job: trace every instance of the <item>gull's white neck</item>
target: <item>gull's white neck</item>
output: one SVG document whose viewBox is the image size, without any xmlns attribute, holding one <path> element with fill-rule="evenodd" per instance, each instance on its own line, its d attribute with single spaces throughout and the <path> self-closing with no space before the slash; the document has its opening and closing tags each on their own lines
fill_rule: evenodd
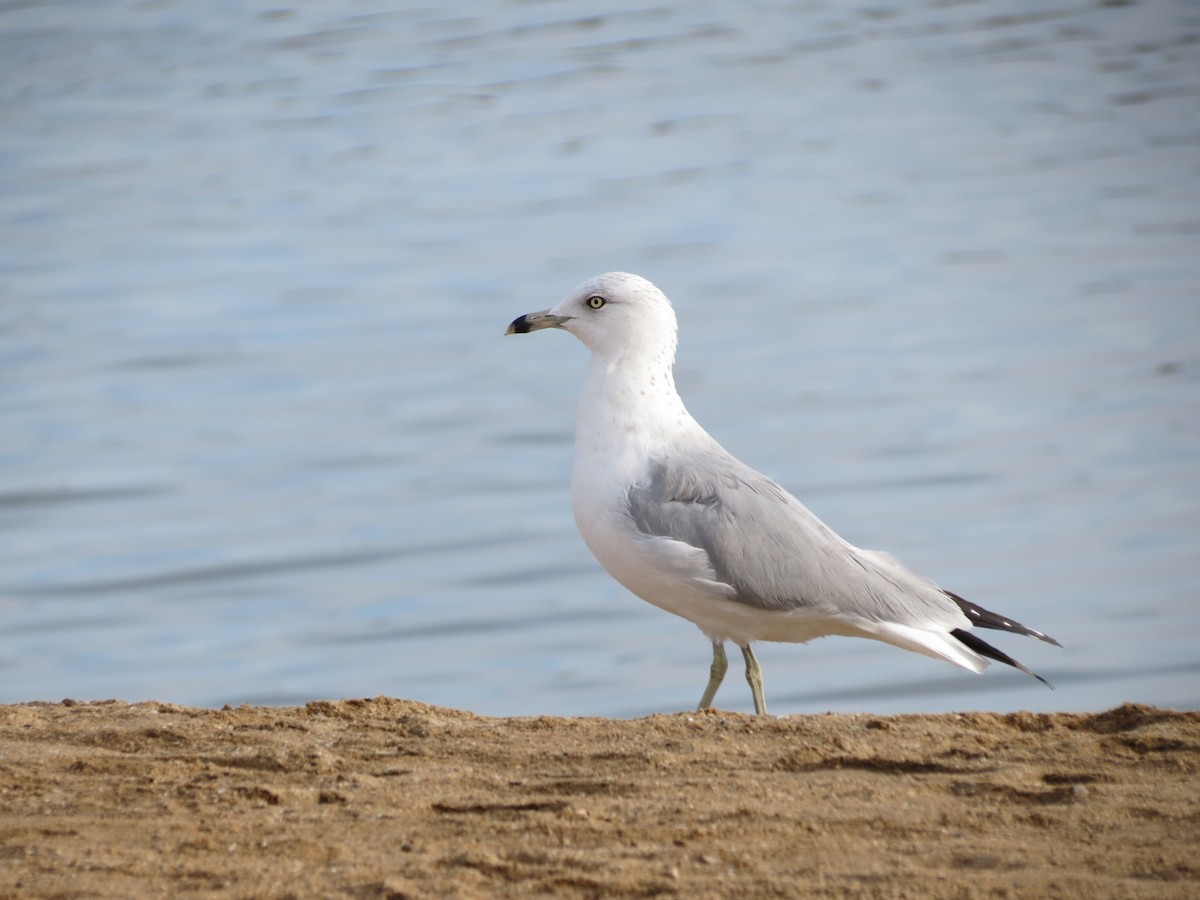
<svg viewBox="0 0 1200 900">
<path fill-rule="evenodd" d="M 594 457 L 603 454 L 609 457 L 608 466 L 618 459 L 643 459 L 669 446 L 683 433 L 699 427 L 687 411 L 677 392 L 673 376 L 674 346 L 667 345 L 660 348 L 614 353 L 593 352 L 589 362 L 580 399 L 576 431 L 576 465 L 585 464 Z"/>
</svg>

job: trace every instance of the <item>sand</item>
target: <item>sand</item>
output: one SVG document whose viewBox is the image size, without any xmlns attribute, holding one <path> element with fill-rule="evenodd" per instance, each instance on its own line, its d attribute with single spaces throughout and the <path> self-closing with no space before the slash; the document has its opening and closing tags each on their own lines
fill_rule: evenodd
<svg viewBox="0 0 1200 900">
<path fill-rule="evenodd" d="M 1129 705 L 1100 714 L 812 715 L 762 719 L 718 711 L 654 716 L 636 720 L 487 717 L 405 701 L 381 699 L 310 703 L 303 708 L 194 709 L 159 703 L 35 703 L 0 707 L 0 897 L 234 896 L 243 897 L 643 897 L 673 895 L 692 897 L 1200 897 L 1200 715 Z"/>
</svg>

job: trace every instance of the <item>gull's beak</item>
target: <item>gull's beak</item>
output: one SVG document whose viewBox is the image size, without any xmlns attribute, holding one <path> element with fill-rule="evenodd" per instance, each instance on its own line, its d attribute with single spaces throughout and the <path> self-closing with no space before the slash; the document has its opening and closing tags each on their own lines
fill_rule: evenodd
<svg viewBox="0 0 1200 900">
<path fill-rule="evenodd" d="M 514 320 L 507 328 L 505 334 L 522 334 L 547 328 L 559 328 L 572 317 L 566 316 L 553 315 L 548 309 L 523 315 Z"/>
</svg>

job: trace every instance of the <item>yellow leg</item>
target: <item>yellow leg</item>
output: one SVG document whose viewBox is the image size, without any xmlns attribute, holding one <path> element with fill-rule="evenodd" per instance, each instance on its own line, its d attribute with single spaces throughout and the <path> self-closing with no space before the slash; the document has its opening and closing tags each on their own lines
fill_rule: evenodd
<svg viewBox="0 0 1200 900">
<path fill-rule="evenodd" d="M 763 690 L 763 682 L 761 668 L 751 649 L 749 644 L 741 648 L 746 664 L 746 678 L 751 688 L 755 709 L 757 715 L 766 715 L 767 712 Z"/>
<path fill-rule="evenodd" d="M 710 678 L 697 710 L 702 710 L 710 707 L 727 671 L 728 664 L 723 642 L 712 642 L 713 650 L 713 658 L 710 670 Z"/>
</svg>

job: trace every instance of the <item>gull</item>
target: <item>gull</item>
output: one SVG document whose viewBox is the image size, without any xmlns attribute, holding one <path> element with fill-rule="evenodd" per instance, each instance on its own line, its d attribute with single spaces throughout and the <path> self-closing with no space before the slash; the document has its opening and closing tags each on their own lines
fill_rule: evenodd
<svg viewBox="0 0 1200 900">
<path fill-rule="evenodd" d="M 1062 646 L 1051 637 L 968 601 L 913 572 L 887 553 L 855 547 L 840 537 L 776 482 L 733 457 L 690 416 L 676 389 L 673 372 L 677 343 L 677 321 L 671 302 L 653 283 L 632 273 L 612 272 L 585 280 L 553 308 L 520 316 L 507 327 L 506 335 L 558 328 L 572 333 L 591 351 L 577 414 L 571 493 L 575 521 L 586 546 L 614 579 L 642 600 L 695 623 L 713 644 L 710 676 L 698 708 L 710 708 L 728 667 L 724 646 L 729 640 L 741 649 L 757 715 L 767 714 L 761 668 L 750 646 L 756 641 L 803 643 L 830 634 L 873 639 L 982 673 L 991 659 L 1012 666 L 1052 687 L 1049 682 L 972 632 L 974 626 L 1019 634 Z"/>
</svg>

